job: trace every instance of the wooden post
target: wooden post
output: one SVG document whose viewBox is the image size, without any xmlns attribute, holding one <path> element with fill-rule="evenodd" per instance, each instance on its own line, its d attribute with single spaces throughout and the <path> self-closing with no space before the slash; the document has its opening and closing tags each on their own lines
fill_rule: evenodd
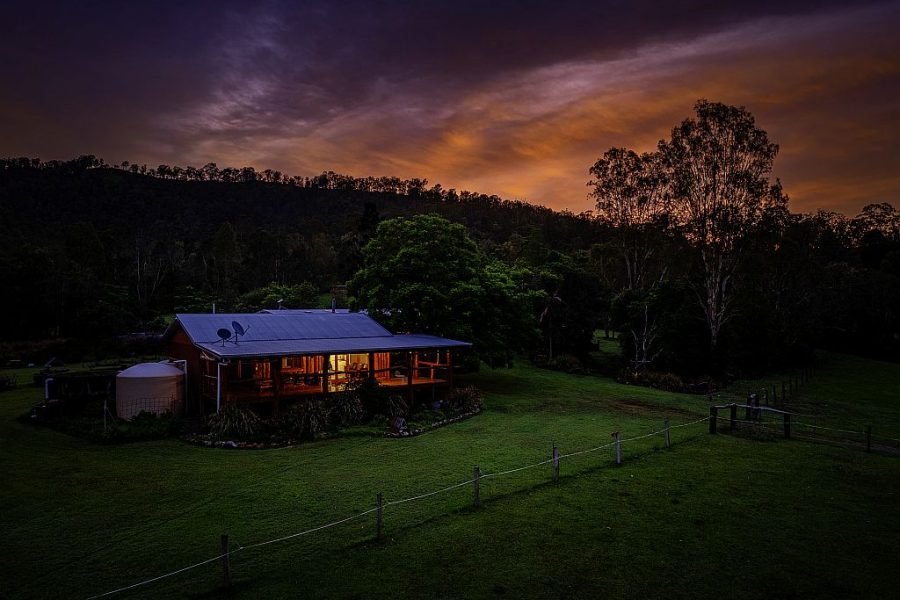
<svg viewBox="0 0 900 600">
<path fill-rule="evenodd" d="M 377 506 L 377 531 L 376 538 L 379 540 L 383 539 L 384 535 L 383 530 L 383 495 L 380 491 L 376 496 Z"/>
<path fill-rule="evenodd" d="M 480 496 L 480 482 L 481 474 L 479 466 L 476 465 L 473 470 L 473 503 L 475 507 L 479 507 L 481 505 Z"/>
<path fill-rule="evenodd" d="M 729 431 L 734 431 L 737 413 L 737 405 L 734 403 L 730 403 L 730 412 Z"/>
<path fill-rule="evenodd" d="M 615 450 L 616 464 L 617 466 L 622 464 L 621 446 L 620 435 L 618 431 L 612 432 L 612 437 L 614 437 L 615 443 Z"/>
<path fill-rule="evenodd" d="M 791 438 L 791 417 L 790 413 L 784 412 L 784 436 L 787 440 Z"/>
<path fill-rule="evenodd" d="M 448 388 L 453 389 L 453 371 L 452 352 L 449 348 L 447 351 L 446 349 L 447 365 L 447 372 Z"/>
<path fill-rule="evenodd" d="M 560 465 L 559 451 L 555 444 L 554 444 L 552 448 L 553 482 L 558 482 L 559 477 Z"/>
<path fill-rule="evenodd" d="M 414 399 L 413 385 L 414 373 L 414 360 L 413 351 L 408 352 L 407 369 L 407 391 L 409 399 L 409 404 L 411 410 Z"/>
<path fill-rule="evenodd" d="M 745 420 L 749 422 L 752 418 L 752 412 L 753 394 L 748 392 L 747 402 L 745 408 Z"/>
<path fill-rule="evenodd" d="M 223 583 L 225 587 L 229 587 L 231 585 L 230 574 L 230 559 L 229 540 L 227 534 L 222 534 L 220 539 L 222 559 L 223 577 Z"/>
<path fill-rule="evenodd" d="M 375 352 L 368 352 L 368 376 L 371 380 L 375 378 Z"/>
<path fill-rule="evenodd" d="M 330 355 L 326 353 L 323 357 L 322 387 L 323 394 L 327 394 L 329 387 L 328 383 L 329 375 L 329 371 Z"/>
<path fill-rule="evenodd" d="M 717 434 L 717 410 L 718 410 L 716 406 L 710 406 L 709 429 L 709 434 Z"/>
<path fill-rule="evenodd" d="M 871 452 L 872 429 L 871 425 L 866 426 L 866 452 Z"/>
<path fill-rule="evenodd" d="M 670 447 L 670 423 L 668 418 L 664 420 L 665 444 L 667 449 Z"/>
<path fill-rule="evenodd" d="M 553 482 L 558 482 L 560 469 L 560 464 L 559 451 L 557 447 L 553 444 L 552 453 L 553 477 Z"/>
<path fill-rule="evenodd" d="M 280 409 L 280 400 L 283 390 L 283 383 L 281 369 L 281 358 L 278 358 L 271 361 L 271 371 L 273 383 L 273 414 L 278 416 Z"/>
</svg>

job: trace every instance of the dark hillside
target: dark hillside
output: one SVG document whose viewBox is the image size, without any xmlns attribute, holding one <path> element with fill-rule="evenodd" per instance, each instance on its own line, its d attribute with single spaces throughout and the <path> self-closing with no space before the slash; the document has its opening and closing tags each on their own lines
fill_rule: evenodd
<svg viewBox="0 0 900 600">
<path fill-rule="evenodd" d="M 322 293 L 347 281 L 360 266 L 361 249 L 382 219 L 433 212 L 466 226 L 471 236 L 491 254 L 504 253 L 512 262 L 525 253 L 545 257 L 550 247 L 563 254 L 587 249 L 600 239 L 600 227 L 590 219 L 520 202 L 508 202 L 495 197 L 425 186 L 421 181 L 354 179 L 330 173 L 311 179 L 285 179 L 279 182 L 226 180 L 228 169 L 210 181 L 186 180 L 108 167 L 92 158 L 60 163 L 18 164 L 15 160 L 5 161 L 0 169 L 0 200 L 4 216 L 0 241 L 0 273 L 9 291 L 0 302 L 7 313 L 19 315 L 15 325 L 0 332 L 0 339 L 109 335 L 161 326 L 150 321 L 177 310 L 208 310 L 213 301 L 223 308 L 236 305 L 241 295 L 273 283 L 288 285 L 309 282 Z"/>
</svg>

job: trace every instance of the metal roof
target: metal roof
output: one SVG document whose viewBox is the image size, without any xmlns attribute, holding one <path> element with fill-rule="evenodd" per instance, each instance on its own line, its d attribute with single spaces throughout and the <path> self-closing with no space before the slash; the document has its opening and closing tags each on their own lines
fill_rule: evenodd
<svg viewBox="0 0 900 600">
<path fill-rule="evenodd" d="M 265 314 L 291 315 L 294 314 L 322 314 L 326 313 L 331 314 L 345 314 L 350 313 L 350 309 L 346 308 L 336 308 L 333 310 L 329 308 L 297 309 L 292 309 L 283 308 L 279 309 L 263 309 L 257 312 Z M 365 315 L 365 309 L 359 312 Z"/>
<path fill-rule="evenodd" d="M 128 368 L 118 373 L 117 378 L 161 378 L 182 377 L 185 375 L 183 370 L 169 363 L 139 363 Z"/>
<path fill-rule="evenodd" d="M 208 353 L 220 357 L 280 356 L 287 355 L 350 352 L 363 352 L 438 348 L 467 347 L 470 343 L 427 335 L 393 335 L 367 315 L 359 313 L 310 310 L 285 310 L 263 313 L 177 314 L 176 319 L 194 344 Z M 216 331 L 225 328 L 233 331 L 232 322 L 240 323 L 246 333 L 235 340 L 223 342 Z"/>
</svg>

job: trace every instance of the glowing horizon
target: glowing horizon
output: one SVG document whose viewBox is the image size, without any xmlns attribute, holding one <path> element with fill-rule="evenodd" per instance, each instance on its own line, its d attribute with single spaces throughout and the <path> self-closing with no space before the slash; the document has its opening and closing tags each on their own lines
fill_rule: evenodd
<svg viewBox="0 0 900 600">
<path fill-rule="evenodd" d="M 62 8 L 51 18 L 25 4 L 17 10 L 18 23 L 0 43 L 7 55 L 23 58 L 0 67 L 8 86 L 0 92 L 0 155 L 64 159 L 92 153 L 112 163 L 247 166 L 309 177 L 328 170 L 358 176 L 396 176 L 578 212 L 593 208 L 586 189 L 589 167 L 610 146 L 649 151 L 704 98 L 747 107 L 782 150 L 774 165 L 796 213 L 824 208 L 854 215 L 867 203 L 900 201 L 900 44 L 893 35 L 900 20 L 900 6 L 895 1 L 846 6 L 804 2 L 709 9 L 699 18 L 690 2 L 663 8 L 637 3 L 610 16 L 599 3 L 562 2 L 552 10 L 529 5 L 512 14 L 495 7 L 429 4 L 408 8 L 386 5 L 377 16 L 366 12 L 366 4 L 294 6 L 272 1 L 251 12 L 239 4 L 209 14 L 201 3 L 178 15 L 152 14 L 135 6 L 111 15 Z"/>
</svg>

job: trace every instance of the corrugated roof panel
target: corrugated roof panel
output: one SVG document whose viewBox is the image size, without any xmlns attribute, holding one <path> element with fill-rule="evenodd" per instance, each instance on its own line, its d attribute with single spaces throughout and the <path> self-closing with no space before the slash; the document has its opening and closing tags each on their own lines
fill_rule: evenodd
<svg viewBox="0 0 900 600">
<path fill-rule="evenodd" d="M 221 358 L 276 356 L 310 354 L 415 350 L 417 349 L 467 347 L 472 345 L 468 343 L 434 336 L 409 334 L 374 337 L 344 338 L 325 338 L 302 340 L 286 340 L 250 341 L 243 338 L 236 344 L 229 342 L 198 343 L 197 345 L 207 352 Z"/>
<path fill-rule="evenodd" d="M 232 322 L 235 321 L 242 325 L 246 333 L 239 338 L 241 343 L 284 340 L 342 339 L 346 338 L 389 337 L 393 335 L 365 314 L 344 312 L 336 313 L 317 311 L 290 311 L 291 314 L 251 313 L 228 314 L 230 313 L 178 314 L 176 317 L 194 343 L 199 344 L 219 342 L 218 330 L 223 328 L 233 330 Z"/>
</svg>

